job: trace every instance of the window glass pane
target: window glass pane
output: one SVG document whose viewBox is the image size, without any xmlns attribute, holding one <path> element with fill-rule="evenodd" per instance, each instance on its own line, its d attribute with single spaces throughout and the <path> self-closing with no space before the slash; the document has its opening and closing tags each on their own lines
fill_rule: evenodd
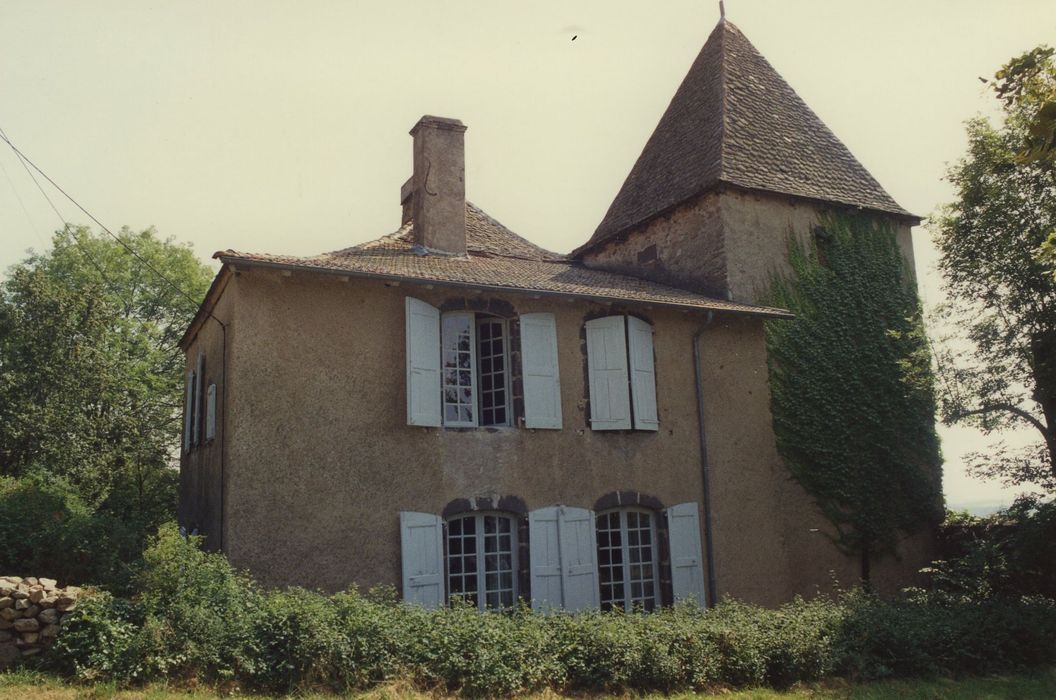
<svg viewBox="0 0 1056 700">
<path fill-rule="evenodd" d="M 507 388 L 509 384 L 507 376 L 506 347 L 506 322 L 499 319 L 481 317 L 478 321 L 478 370 L 480 386 L 479 397 L 480 425 L 509 425 L 509 420 Z"/>
<path fill-rule="evenodd" d="M 656 607 L 655 565 L 654 561 L 652 519 L 650 514 L 637 511 L 613 511 L 596 517 L 599 572 L 599 586 L 603 610 L 618 607 L 628 610 L 638 609 L 651 610 Z"/>
<path fill-rule="evenodd" d="M 460 313 L 442 316 L 441 349 L 443 370 L 443 382 L 444 420 L 445 424 L 473 425 L 476 401 L 473 377 L 473 343 L 474 323 L 472 314 Z"/>
</svg>

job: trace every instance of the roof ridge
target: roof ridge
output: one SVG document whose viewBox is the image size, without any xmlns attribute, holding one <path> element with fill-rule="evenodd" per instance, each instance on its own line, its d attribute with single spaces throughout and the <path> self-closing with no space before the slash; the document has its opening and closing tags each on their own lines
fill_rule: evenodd
<svg viewBox="0 0 1056 700">
<path fill-rule="evenodd" d="M 718 178 L 722 180 L 725 176 L 727 146 L 726 139 L 728 128 L 729 111 L 727 101 L 727 95 L 728 91 L 726 82 L 728 73 L 726 44 L 727 26 L 728 22 L 723 14 L 719 21 L 719 26 L 723 28 L 719 38 L 719 53 L 720 57 L 719 66 L 719 84 L 720 100 L 722 105 L 719 129 L 719 155 Z"/>
</svg>

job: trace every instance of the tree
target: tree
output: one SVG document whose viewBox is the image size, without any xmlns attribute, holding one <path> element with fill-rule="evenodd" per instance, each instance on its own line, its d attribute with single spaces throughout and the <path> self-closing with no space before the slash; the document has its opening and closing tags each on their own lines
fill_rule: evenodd
<svg viewBox="0 0 1056 700">
<path fill-rule="evenodd" d="M 968 121 L 968 152 L 946 175 L 956 190 L 955 200 L 941 209 L 930 225 L 941 255 L 939 266 L 951 301 L 946 312 L 955 327 L 965 330 L 959 344 L 947 342 L 938 354 L 944 388 L 941 392 L 943 419 L 948 423 L 970 423 L 989 433 L 1027 425 L 1036 432 L 1039 441 L 1019 451 L 999 447 L 994 455 L 975 455 L 971 467 L 977 474 L 1001 478 L 1012 484 L 1036 484 L 1049 489 L 1056 489 L 1056 281 L 1038 251 L 1056 227 L 1056 160 L 1053 156 L 1053 105 L 1056 98 L 1056 68 L 1052 50 L 1040 47 L 1006 64 L 991 84 L 1003 106 L 1004 122 L 996 127 L 983 117 Z"/>
<path fill-rule="evenodd" d="M 0 475 L 16 476 L 35 475 L 50 482 L 66 483 L 89 508 L 107 507 L 107 501 L 119 500 L 123 507 L 154 513 L 162 508 L 171 515 L 175 501 L 173 458 L 180 429 L 183 358 L 175 345 L 197 309 L 194 301 L 203 298 L 211 275 L 187 247 L 159 239 L 152 229 L 136 233 L 123 228 L 118 242 L 83 228 L 69 228 L 54 235 L 52 250 L 31 256 L 10 269 L 0 285 Z M 128 251 L 127 246 L 170 281 L 171 285 Z"/>
<path fill-rule="evenodd" d="M 890 227 L 864 217 L 840 216 L 824 221 L 814 241 L 806 247 L 793 241 L 789 252 L 793 276 L 776 281 L 771 302 L 795 312 L 795 320 L 767 322 L 767 338 L 773 418 L 778 447 L 794 478 L 805 488 L 837 530 L 836 545 L 844 552 L 860 556 L 862 581 L 869 583 L 871 560 L 896 551 L 897 540 L 941 519 L 940 458 L 934 423 L 935 403 L 930 360 L 914 284 Z"/>
</svg>

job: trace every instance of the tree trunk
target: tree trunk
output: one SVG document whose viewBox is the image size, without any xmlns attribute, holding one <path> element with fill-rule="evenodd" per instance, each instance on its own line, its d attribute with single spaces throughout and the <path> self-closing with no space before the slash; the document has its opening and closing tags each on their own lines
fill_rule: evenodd
<svg viewBox="0 0 1056 700">
<path fill-rule="evenodd" d="M 866 592 L 871 592 L 872 588 L 871 581 L 871 569 L 870 548 L 868 539 L 863 539 L 860 555 L 860 576 L 862 587 Z"/>
<path fill-rule="evenodd" d="M 1056 478 L 1056 329 L 1050 329 L 1032 334 L 1031 341 L 1032 366 L 1035 383 L 1033 397 L 1040 406 L 1044 417 L 1045 427 L 1044 436 L 1048 450 L 1049 466 L 1054 478 Z"/>
</svg>

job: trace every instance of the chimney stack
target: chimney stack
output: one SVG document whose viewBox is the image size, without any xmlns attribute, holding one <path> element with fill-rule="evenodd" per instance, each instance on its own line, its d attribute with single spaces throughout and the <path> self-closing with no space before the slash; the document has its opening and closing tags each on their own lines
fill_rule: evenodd
<svg viewBox="0 0 1056 700">
<path fill-rule="evenodd" d="M 466 254 L 464 160 L 464 134 L 466 127 L 459 120 L 426 115 L 422 117 L 409 133 L 413 138 L 413 175 L 401 189 L 401 202 L 403 206 L 403 223 L 412 218 L 415 243 L 431 251 L 452 254 Z"/>
</svg>

